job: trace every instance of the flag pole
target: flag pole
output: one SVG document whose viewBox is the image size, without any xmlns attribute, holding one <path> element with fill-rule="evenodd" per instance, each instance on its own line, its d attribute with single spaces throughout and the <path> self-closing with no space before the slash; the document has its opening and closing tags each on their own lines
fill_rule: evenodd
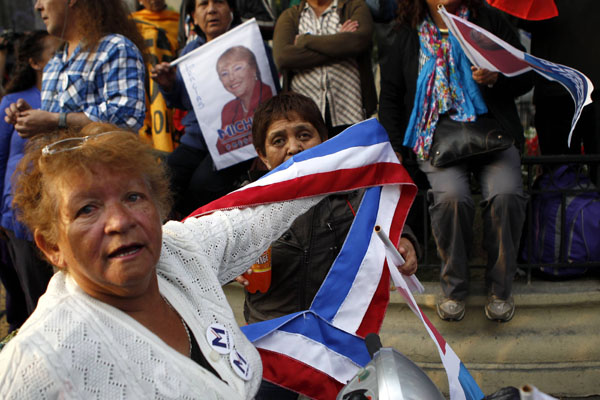
<svg viewBox="0 0 600 400">
<path fill-rule="evenodd" d="M 380 225 L 375 225 L 374 230 L 383 243 L 391 262 L 395 265 L 393 267 L 388 261 L 388 265 L 392 279 L 392 280 L 397 288 L 401 286 L 399 282 L 400 278 L 404 280 L 412 292 L 424 293 L 424 288 L 415 275 L 406 276 L 400 273 L 397 268 L 406 262 L 396 247 L 391 241 L 388 235 L 383 230 Z"/>
<path fill-rule="evenodd" d="M 395 266 L 400 266 L 404 264 L 405 260 L 391 241 L 389 237 L 383 230 L 380 225 L 375 225 L 374 230 L 375 232 L 382 241 L 386 249 L 390 253 L 391 259 Z"/>
</svg>

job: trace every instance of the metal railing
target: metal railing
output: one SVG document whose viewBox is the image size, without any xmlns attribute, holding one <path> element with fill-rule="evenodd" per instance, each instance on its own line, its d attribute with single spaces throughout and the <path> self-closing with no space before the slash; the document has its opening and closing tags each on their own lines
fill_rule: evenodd
<svg viewBox="0 0 600 400">
<path fill-rule="evenodd" d="M 600 268 L 600 262 L 572 262 L 567 259 L 567 253 L 565 236 L 567 199 L 571 196 L 587 193 L 599 193 L 599 186 L 598 182 L 600 178 L 600 155 L 557 155 L 555 156 L 527 156 L 522 158 L 522 164 L 524 183 L 524 190 L 529 196 L 526 220 L 524 226 L 519 255 L 526 254 L 526 257 L 518 256 L 518 267 L 527 274 L 527 283 L 531 282 L 532 271 L 542 267 L 563 268 Z M 560 233 L 561 237 L 558 261 L 551 263 L 543 263 L 535 262 L 532 253 L 533 245 L 532 241 L 533 223 L 533 207 L 532 198 L 545 193 L 560 193 L 560 203 L 561 214 Z M 420 189 L 414 204 L 423 210 L 419 217 L 422 225 L 416 234 L 423 249 L 423 256 L 419 263 L 420 271 L 441 267 L 441 263 L 431 236 L 430 223 L 428 213 L 427 189 Z M 577 189 L 557 189 L 547 190 L 533 184 L 540 173 L 561 165 L 570 165 L 576 168 L 580 176 L 592 179 Z M 472 184 L 472 195 L 477 196 L 481 194 L 478 185 Z M 474 268 L 485 268 L 485 264 L 476 261 L 469 266 Z"/>
</svg>

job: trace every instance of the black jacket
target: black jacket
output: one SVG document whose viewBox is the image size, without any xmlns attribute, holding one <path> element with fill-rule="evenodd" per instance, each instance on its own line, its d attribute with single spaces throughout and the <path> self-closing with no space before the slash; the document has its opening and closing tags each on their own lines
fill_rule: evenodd
<svg viewBox="0 0 600 400">
<path fill-rule="evenodd" d="M 246 293 L 246 300 L 244 306 L 244 315 L 247 322 L 251 323 L 274 318 L 308 309 L 334 261 L 341 249 L 354 218 L 352 211 L 348 205 L 348 200 L 354 210 L 358 210 L 363 191 L 346 194 L 330 195 L 296 219 L 291 228 L 273 243 L 271 257 L 272 263 L 270 287 L 266 293 Z"/>
<path fill-rule="evenodd" d="M 397 50 L 390 53 L 387 59 L 381 66 L 381 86 L 379 116 L 380 121 L 387 131 L 394 150 L 401 151 L 405 131 L 412 111 L 416 89 L 420 46 L 417 30 L 407 26 L 403 25 L 398 27 L 392 47 Z M 514 99 L 530 90 L 533 84 L 533 72 L 529 72 L 509 79 L 501 74 L 492 88 L 480 84 L 480 89 L 489 111 L 515 140 L 517 147 L 521 148 L 524 141 L 522 126 L 517 111 Z M 476 10 L 475 17 L 469 20 L 492 33 L 515 47 L 524 50 L 515 31 L 499 12 L 487 6 L 483 6 Z"/>
<path fill-rule="evenodd" d="M 308 309 L 342 247 L 354 219 L 353 210 L 357 212 L 365 190 L 359 190 L 346 194 L 336 194 L 328 196 L 296 220 L 288 231 L 281 236 L 272 246 L 271 261 L 272 259 L 271 284 L 267 293 L 246 293 L 246 300 L 244 306 L 244 315 L 247 322 L 251 323 L 267 320 Z M 420 251 L 416 238 L 409 227 L 405 225 L 402 235 L 412 241 L 418 256 Z"/>
</svg>

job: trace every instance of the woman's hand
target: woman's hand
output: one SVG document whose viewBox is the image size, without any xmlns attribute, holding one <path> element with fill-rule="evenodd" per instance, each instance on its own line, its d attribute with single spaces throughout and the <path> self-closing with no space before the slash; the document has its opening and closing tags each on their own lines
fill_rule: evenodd
<svg viewBox="0 0 600 400">
<path fill-rule="evenodd" d="M 152 67 L 150 71 L 150 75 L 153 80 L 159 84 L 165 91 L 170 92 L 172 89 L 175 82 L 176 76 L 176 67 L 172 67 L 168 62 L 162 62 Z"/>
<path fill-rule="evenodd" d="M 22 138 L 29 138 L 39 133 L 56 129 L 58 122 L 58 114 L 32 108 L 24 99 L 20 99 L 16 102 L 11 104 L 5 111 L 6 114 L 4 118 L 7 123 L 14 125 L 15 129 Z"/>
<path fill-rule="evenodd" d="M 249 282 L 244 275 L 250 275 L 252 274 L 252 270 L 251 268 L 247 270 L 246 273 L 235 278 L 235 281 L 241 284 L 242 286 L 247 287 L 249 284 Z"/>
<path fill-rule="evenodd" d="M 58 127 L 58 113 L 54 113 L 37 109 L 28 109 L 19 113 L 16 124 L 14 124 L 16 130 L 22 138 L 28 139 L 40 133 L 52 131 Z"/>
<path fill-rule="evenodd" d="M 402 274 L 406 275 L 410 275 L 414 274 L 417 270 L 417 257 L 415 249 L 412 243 L 408 238 L 402 237 L 399 242 L 398 246 L 398 250 L 404 259 L 405 263 L 397 268 Z"/>
<path fill-rule="evenodd" d="M 493 86 L 496 82 L 498 78 L 498 72 L 492 72 L 484 68 L 478 68 L 474 66 L 471 67 L 472 73 L 472 77 L 475 82 L 481 85 Z"/>
<path fill-rule="evenodd" d="M 18 99 L 17 102 L 10 104 L 5 110 L 5 114 L 6 114 L 4 118 L 6 123 L 13 125 L 17 124 L 17 120 L 19 115 L 22 111 L 30 110 L 31 106 L 23 99 Z"/>
</svg>

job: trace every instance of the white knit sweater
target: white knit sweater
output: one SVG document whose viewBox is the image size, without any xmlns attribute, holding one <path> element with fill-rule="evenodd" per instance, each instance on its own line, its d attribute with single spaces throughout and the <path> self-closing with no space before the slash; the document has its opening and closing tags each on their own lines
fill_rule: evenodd
<svg viewBox="0 0 600 400">
<path fill-rule="evenodd" d="M 221 287 L 247 269 L 271 243 L 288 229 L 294 219 L 320 200 L 322 196 L 306 199 L 222 212 L 184 222 L 168 222 L 163 228 L 163 244 L 157 269 L 160 291 L 180 314 L 194 334 L 205 357 L 224 381 L 170 347 L 146 328 L 121 311 L 89 296 L 67 274 L 59 272 L 51 280 L 47 291 L 41 298 L 35 311 L 22 327 L 19 333 L 0 353 L 0 399 L 7 399 L 170 399 L 251 399 L 256 392 L 262 376 L 261 360 L 256 350 L 239 329 Z M 246 382 L 235 373 L 230 360 L 231 353 L 222 355 L 211 348 L 206 335 L 208 327 L 214 323 L 222 325 L 232 333 L 234 349 L 249 362 L 251 377 Z"/>
</svg>

